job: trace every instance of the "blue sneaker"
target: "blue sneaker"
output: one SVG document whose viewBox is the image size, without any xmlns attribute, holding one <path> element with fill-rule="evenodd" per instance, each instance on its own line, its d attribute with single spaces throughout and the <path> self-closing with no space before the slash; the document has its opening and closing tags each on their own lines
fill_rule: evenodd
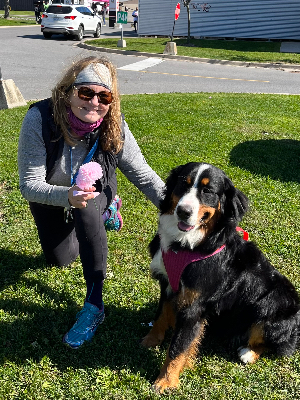
<svg viewBox="0 0 300 400">
<path fill-rule="evenodd" d="M 103 322 L 105 317 L 104 310 L 104 304 L 101 312 L 99 308 L 92 304 L 87 302 L 85 302 L 84 306 L 80 312 L 76 316 L 77 320 L 71 329 L 67 332 L 63 338 L 63 342 L 72 348 L 75 349 L 79 348 L 85 341 L 90 341 L 93 337 L 95 333 L 98 326 Z"/>
</svg>

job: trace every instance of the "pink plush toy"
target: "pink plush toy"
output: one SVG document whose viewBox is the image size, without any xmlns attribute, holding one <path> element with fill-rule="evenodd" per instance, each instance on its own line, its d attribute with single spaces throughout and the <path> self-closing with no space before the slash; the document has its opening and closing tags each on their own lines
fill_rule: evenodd
<svg viewBox="0 0 300 400">
<path fill-rule="evenodd" d="M 103 176 L 102 168 L 101 167 L 98 163 L 94 162 L 88 162 L 90 163 L 83 164 L 79 169 L 78 174 L 76 178 L 76 185 L 83 191 L 74 191 L 73 193 L 74 195 L 78 195 L 84 193 L 88 193 L 86 192 L 81 192 L 92 187 L 95 182 Z M 95 194 L 95 198 L 99 193 L 95 192 L 90 192 Z"/>
</svg>

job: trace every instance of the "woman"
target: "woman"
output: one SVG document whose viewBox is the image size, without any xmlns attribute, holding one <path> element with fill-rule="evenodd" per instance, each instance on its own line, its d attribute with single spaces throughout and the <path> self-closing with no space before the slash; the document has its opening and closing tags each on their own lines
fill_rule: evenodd
<svg viewBox="0 0 300 400">
<path fill-rule="evenodd" d="M 41 23 L 41 11 L 42 11 L 40 2 L 37 2 L 34 7 L 35 15 L 36 23 L 39 24 Z"/>
<path fill-rule="evenodd" d="M 107 240 L 103 216 L 116 198 L 117 189 L 116 172 L 117 166 L 157 207 L 162 196 L 164 185 L 162 181 L 146 162 L 134 138 L 120 112 L 120 101 L 117 86 L 116 70 L 108 60 L 95 57 L 87 57 L 73 64 L 53 90 L 51 98 L 34 104 L 25 116 L 20 133 L 18 159 L 21 193 L 29 202 L 31 211 L 37 227 L 42 248 L 48 263 L 61 266 L 68 265 L 80 254 L 87 289 L 84 305 L 74 325 L 62 340 L 72 348 L 77 348 L 93 337 L 98 326 L 104 319 L 104 307 L 102 299 L 103 282 L 106 276 Z M 100 164 L 104 175 L 90 188 L 86 189 L 83 194 L 75 195 L 80 189 L 75 184 L 75 175 L 82 164 L 91 160 Z M 95 190 L 101 194 L 96 197 L 93 192 Z M 115 212 L 119 207 L 119 202 L 115 207 Z"/>
<path fill-rule="evenodd" d="M 138 24 L 138 7 L 136 7 L 136 11 L 135 9 L 132 14 L 133 18 L 133 22 L 135 31 L 137 34 Z"/>
</svg>

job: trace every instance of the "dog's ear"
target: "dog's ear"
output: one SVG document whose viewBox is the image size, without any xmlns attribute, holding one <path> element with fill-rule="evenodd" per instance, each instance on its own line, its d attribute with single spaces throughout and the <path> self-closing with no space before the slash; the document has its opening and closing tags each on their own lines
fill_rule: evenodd
<svg viewBox="0 0 300 400">
<path fill-rule="evenodd" d="M 179 166 L 178 166 L 172 170 L 171 171 L 167 179 L 165 184 L 164 197 L 162 201 L 160 203 L 160 211 L 163 213 L 168 212 L 171 206 L 171 196 L 178 180 L 180 173 L 184 167 L 186 165 L 181 165 Z"/>
<path fill-rule="evenodd" d="M 248 209 L 248 198 L 241 191 L 234 187 L 234 186 L 230 179 L 226 177 L 224 185 L 224 197 L 225 195 L 224 204 L 224 217 L 230 219 L 234 219 L 237 223 L 241 221 L 244 215 Z"/>
</svg>

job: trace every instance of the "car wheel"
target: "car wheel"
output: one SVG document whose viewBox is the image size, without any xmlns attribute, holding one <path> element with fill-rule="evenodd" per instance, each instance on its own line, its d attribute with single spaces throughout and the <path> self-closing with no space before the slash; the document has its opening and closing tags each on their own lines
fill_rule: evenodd
<svg viewBox="0 0 300 400">
<path fill-rule="evenodd" d="M 43 32 L 43 34 L 44 38 L 49 39 L 52 37 L 52 34 L 48 32 Z"/>
<path fill-rule="evenodd" d="M 99 38 L 101 35 L 101 27 L 99 23 L 96 28 L 96 30 L 94 34 L 95 39 L 96 38 Z"/>
<path fill-rule="evenodd" d="M 83 38 L 84 33 L 83 28 L 81 25 L 78 27 L 78 31 L 76 36 L 75 36 L 77 40 L 81 41 Z"/>
</svg>

